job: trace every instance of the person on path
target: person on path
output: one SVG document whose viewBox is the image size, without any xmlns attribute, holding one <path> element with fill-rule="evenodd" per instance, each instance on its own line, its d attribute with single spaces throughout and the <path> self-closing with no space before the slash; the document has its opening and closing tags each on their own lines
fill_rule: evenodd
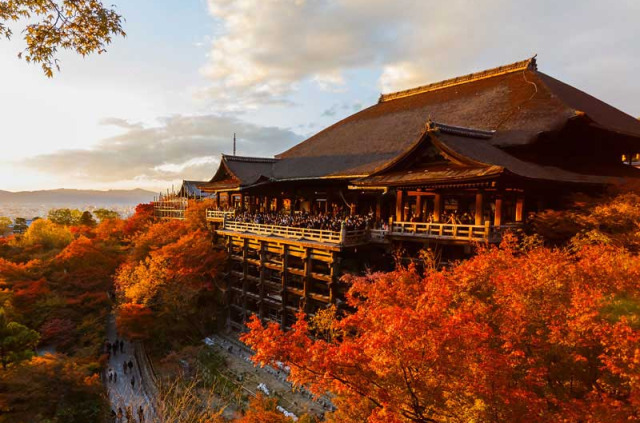
<svg viewBox="0 0 640 423">
<path fill-rule="evenodd" d="M 132 420 L 133 416 L 131 408 L 131 406 L 127 406 L 126 411 L 126 418 L 128 423 L 130 423 Z"/>
<path fill-rule="evenodd" d="M 121 406 L 120 408 L 119 406 L 117 415 L 118 423 L 122 423 L 123 413 Z"/>
<path fill-rule="evenodd" d="M 140 423 L 144 423 L 145 419 L 144 414 L 144 412 L 141 404 L 138 409 L 138 415 L 139 421 Z"/>
<path fill-rule="evenodd" d="M 131 381 L 131 386 L 133 390 L 135 386 L 135 378 L 136 377 L 132 376 Z"/>
<path fill-rule="evenodd" d="M 120 352 L 123 353 L 124 351 L 124 343 L 121 339 L 119 342 L 120 350 Z"/>
<path fill-rule="evenodd" d="M 113 379 L 114 383 L 117 383 L 117 372 L 114 371 L 113 374 Z"/>
<path fill-rule="evenodd" d="M 116 418 L 117 418 L 116 412 L 112 409 L 111 410 L 111 414 L 110 412 L 111 420 L 112 422 L 116 422 Z"/>
<path fill-rule="evenodd" d="M 129 370 L 132 371 L 133 367 L 133 363 L 132 360 L 129 360 L 128 363 Z"/>
<path fill-rule="evenodd" d="M 113 373 L 111 369 L 109 369 L 108 374 L 108 376 L 109 382 L 113 382 Z"/>
</svg>

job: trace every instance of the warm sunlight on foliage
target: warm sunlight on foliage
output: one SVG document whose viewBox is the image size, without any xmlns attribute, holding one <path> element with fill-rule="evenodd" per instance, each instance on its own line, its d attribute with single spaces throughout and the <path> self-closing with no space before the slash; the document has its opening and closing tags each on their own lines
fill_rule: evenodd
<svg viewBox="0 0 640 423">
<path fill-rule="evenodd" d="M 216 319 L 217 292 L 214 288 L 214 281 L 219 273 L 225 257 L 224 253 L 214 247 L 212 235 L 205 225 L 202 229 L 200 215 L 204 216 L 206 208 L 200 208 L 198 213 L 193 213 L 186 221 L 168 220 L 153 222 L 144 230 L 131 237 L 130 251 L 127 260 L 119 268 L 115 277 L 116 288 L 121 301 L 118 316 L 119 327 L 134 337 L 150 339 L 151 343 L 166 349 L 168 344 L 210 326 Z M 149 313 L 153 316 L 148 325 L 142 325 L 140 321 L 146 321 Z"/>
<path fill-rule="evenodd" d="M 62 355 L 46 355 L 42 357 L 37 357 L 27 364 L 13 367 L 3 374 L 0 380 L 0 422 L 55 422 L 76 423 L 99 422 L 105 419 L 109 408 L 103 393 L 103 388 L 98 374 L 88 376 L 87 369 L 79 365 L 71 359 Z"/>
<path fill-rule="evenodd" d="M 591 198 L 582 196 L 576 199 L 576 208 L 561 211 L 549 210 L 537 214 L 530 224 L 533 232 L 539 235 L 552 244 L 558 244 L 567 243 L 573 237 L 578 234 L 585 240 L 592 239 L 598 242 L 611 243 L 636 251 L 640 251 L 640 194 L 631 187 L 623 192 L 604 198 Z"/>
<path fill-rule="evenodd" d="M 32 224 L 22 238 L 21 241 L 25 246 L 41 246 L 46 249 L 58 248 L 62 248 L 69 244 L 73 240 L 73 236 L 70 230 L 63 226 L 44 219 L 39 219 L 32 223 Z"/>
<path fill-rule="evenodd" d="M 24 54 L 25 61 L 40 64 L 45 74 L 49 77 L 53 76 L 53 69 L 60 70 L 57 57 L 59 49 L 72 50 L 83 56 L 93 53 L 102 53 L 106 51 L 106 45 L 110 44 L 113 36 L 125 36 L 122 26 L 122 17 L 116 13 L 114 6 L 108 7 L 98 0 L 52 0 L 48 1 L 34 0 L 13 0 L 0 2 L 0 36 L 10 38 L 13 33 L 8 23 L 24 20 L 28 22 L 22 35 L 27 45 Z"/>
<path fill-rule="evenodd" d="M 251 331 L 242 338 L 257 351 L 255 361 L 262 363 L 284 362 L 291 367 L 291 380 L 300 385 L 306 385 L 319 395 L 329 391 L 335 394 L 338 411 L 328 420 L 338 422 L 391 422 L 546 421 L 623 422 L 637 413 L 640 399 L 640 367 L 637 359 L 640 354 L 640 258 L 616 247 L 587 244 L 574 253 L 538 247 L 522 252 L 511 239 L 498 248 L 490 248 L 448 270 L 432 271 L 421 277 L 413 268 L 352 279 L 347 303 L 356 310 L 331 321 L 332 341 L 314 337 L 302 314 L 292 331 L 285 333 L 274 323 L 264 328 L 256 318 L 250 323 Z"/>
</svg>

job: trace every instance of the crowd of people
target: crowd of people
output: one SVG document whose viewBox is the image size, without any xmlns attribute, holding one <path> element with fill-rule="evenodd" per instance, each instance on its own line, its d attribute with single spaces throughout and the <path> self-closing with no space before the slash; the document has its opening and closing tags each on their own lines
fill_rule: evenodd
<svg viewBox="0 0 640 423">
<path fill-rule="evenodd" d="M 340 231 L 343 225 L 348 231 L 369 229 L 388 229 L 388 224 L 384 221 L 376 220 L 372 212 L 366 215 L 330 214 L 324 213 L 312 214 L 307 212 L 283 213 L 271 212 L 267 213 L 261 212 L 253 213 L 238 213 L 231 220 L 236 222 L 262 224 L 301 228 Z M 459 213 L 457 210 L 449 211 L 444 210 L 440 217 L 440 223 L 458 225 L 474 225 L 476 216 L 468 212 Z M 410 215 L 407 221 L 414 222 L 435 223 L 434 215 L 431 213 L 425 216 Z"/>
<path fill-rule="evenodd" d="M 475 215 L 468 212 L 459 213 L 457 210 L 447 211 L 449 210 L 444 210 L 441 215 L 439 223 L 450 224 L 471 225 L 475 223 Z M 435 222 L 433 213 L 430 213 L 423 217 L 416 215 L 410 216 L 409 221 L 412 222 L 416 222 L 433 223 Z"/>
<path fill-rule="evenodd" d="M 119 375 L 118 368 L 122 367 L 122 373 L 120 374 L 121 384 L 130 384 L 132 392 L 140 384 L 135 375 L 134 368 L 134 361 L 133 357 L 129 355 L 125 356 L 127 352 L 127 346 L 123 339 L 116 339 L 112 341 L 106 340 L 104 346 L 110 364 L 114 365 L 120 361 L 123 362 L 117 366 L 107 368 L 106 376 L 111 389 L 117 390 Z M 112 407 L 111 414 L 111 422 L 116 423 L 145 423 L 145 413 L 142 405 L 128 405 L 126 406 L 122 405 L 116 409 Z M 126 376 L 126 380 L 121 380 Z"/>
<path fill-rule="evenodd" d="M 285 226 L 299 228 L 315 229 L 336 231 L 340 231 L 344 223 L 345 229 L 349 231 L 356 230 L 362 230 L 372 226 L 373 218 L 373 214 L 363 215 L 336 215 L 325 213 L 312 214 L 305 212 L 295 212 L 294 214 L 274 213 L 246 213 L 238 213 L 232 220 L 237 222 Z"/>
</svg>

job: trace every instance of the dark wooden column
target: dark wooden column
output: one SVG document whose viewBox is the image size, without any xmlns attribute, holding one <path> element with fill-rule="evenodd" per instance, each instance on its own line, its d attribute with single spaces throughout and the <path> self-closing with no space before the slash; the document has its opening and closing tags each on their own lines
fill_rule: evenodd
<svg viewBox="0 0 640 423">
<path fill-rule="evenodd" d="M 415 211 L 416 209 L 416 215 L 417 221 L 421 221 L 422 219 L 422 196 L 420 193 L 416 198 L 416 206 Z M 422 190 L 418 189 L 419 192 Z"/>
<path fill-rule="evenodd" d="M 243 212 L 245 211 L 245 198 L 244 193 L 240 193 L 239 196 L 240 207 L 240 211 Z"/>
<path fill-rule="evenodd" d="M 276 212 L 280 212 L 282 210 L 283 206 L 283 201 L 281 196 L 277 196 L 279 197 L 276 197 Z"/>
<path fill-rule="evenodd" d="M 338 283 L 340 278 L 341 268 L 340 263 L 341 259 L 336 252 L 332 252 L 332 259 L 330 271 L 331 282 L 329 283 L 330 303 L 335 303 L 337 296 L 337 291 Z"/>
<path fill-rule="evenodd" d="M 303 281 L 303 295 L 305 308 L 304 312 L 308 312 L 309 302 L 309 298 L 311 291 L 311 272 L 312 268 L 311 257 L 311 253 L 309 248 L 305 248 L 305 252 L 303 258 L 303 274 L 304 272 Z"/>
<path fill-rule="evenodd" d="M 403 191 L 401 190 L 397 190 L 396 197 L 396 221 L 401 222 L 403 219 L 404 204 L 403 197 Z"/>
<path fill-rule="evenodd" d="M 242 285 L 243 307 L 243 321 L 246 322 L 247 318 L 247 305 L 248 271 L 248 239 L 244 237 L 243 241 L 242 258 Z"/>
<path fill-rule="evenodd" d="M 260 282 L 259 291 L 260 300 L 259 309 L 259 317 L 261 321 L 264 319 L 265 311 L 265 289 L 266 291 L 265 282 L 265 277 L 266 245 L 266 241 L 260 241 L 260 263 L 259 284 Z"/>
<path fill-rule="evenodd" d="M 479 190 L 476 194 L 475 203 L 475 225 L 482 225 L 483 223 L 484 200 L 484 195 L 483 191 Z"/>
<path fill-rule="evenodd" d="M 442 211 L 443 207 L 442 194 L 440 193 L 435 193 L 434 200 L 434 209 L 433 218 L 434 222 L 439 223 L 441 220 Z"/>
<path fill-rule="evenodd" d="M 494 222 L 494 226 L 500 226 L 502 222 L 502 211 L 503 203 L 502 194 L 500 193 L 496 193 L 495 202 Z"/>
<path fill-rule="evenodd" d="M 522 194 L 518 194 L 516 200 L 515 217 L 515 221 L 517 222 L 521 222 L 523 221 L 524 207 L 524 195 Z"/>
<path fill-rule="evenodd" d="M 288 277 L 287 279 L 288 271 L 288 245 L 283 245 L 282 267 L 281 278 L 281 295 L 282 299 L 281 314 L 281 324 L 282 328 L 286 328 L 287 319 L 286 318 L 287 313 L 286 309 L 287 299 L 287 291 Z"/>
</svg>

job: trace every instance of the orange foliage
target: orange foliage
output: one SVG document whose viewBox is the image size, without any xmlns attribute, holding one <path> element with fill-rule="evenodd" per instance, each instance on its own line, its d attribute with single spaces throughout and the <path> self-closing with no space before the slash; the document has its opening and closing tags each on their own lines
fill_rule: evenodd
<svg viewBox="0 0 640 423">
<path fill-rule="evenodd" d="M 518 422 L 597 421 L 622 422 L 637 417 L 640 412 L 640 257 L 614 246 L 584 245 L 576 252 L 538 247 L 523 251 L 509 238 L 500 247 L 481 250 L 478 255 L 447 270 L 429 272 L 422 277 L 413 268 L 349 279 L 352 285 L 346 300 L 355 311 L 331 319 L 314 332 L 301 313 L 292 331 L 284 332 L 274 323 L 265 327 L 254 317 L 243 340 L 257 352 L 254 358 L 259 363 L 286 362 L 291 368 L 291 380 L 319 394 L 333 392 L 338 410 L 328 421 L 343 422 L 432 422 L 501 421 Z"/>
<path fill-rule="evenodd" d="M 190 228 L 194 230 L 207 230 L 209 225 L 206 219 L 206 210 L 215 208 L 215 201 L 212 199 L 205 199 L 203 200 L 189 200 L 187 209 L 185 213 L 185 219 Z"/>
<path fill-rule="evenodd" d="M 258 394 L 257 396 L 251 399 L 248 410 L 243 417 L 234 420 L 234 423 L 292 423 L 293 419 L 287 417 L 281 412 L 276 409 L 277 403 L 277 399 L 273 398 L 265 398 L 262 394 Z"/>
<path fill-rule="evenodd" d="M 144 306 L 136 304 L 124 304 L 119 307 L 116 323 L 119 332 L 130 339 L 138 340 L 147 338 L 149 334 L 148 327 L 153 326 L 153 314 L 151 310 Z"/>
</svg>

